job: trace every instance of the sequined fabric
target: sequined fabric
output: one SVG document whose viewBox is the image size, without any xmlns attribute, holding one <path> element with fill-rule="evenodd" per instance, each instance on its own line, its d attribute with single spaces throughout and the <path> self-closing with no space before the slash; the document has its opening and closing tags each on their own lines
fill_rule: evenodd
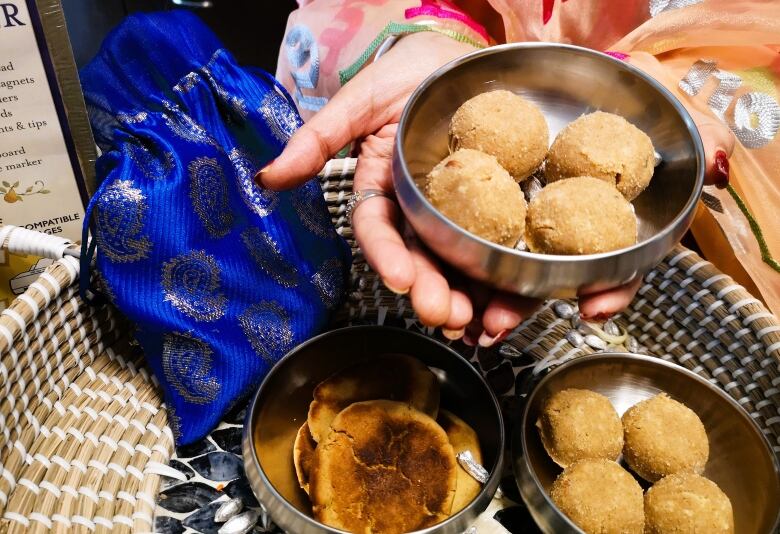
<svg viewBox="0 0 780 534">
<path fill-rule="evenodd" d="M 254 389 L 273 364 L 291 348 L 322 330 L 343 294 L 351 253 L 332 225 L 319 185 L 315 180 L 291 192 L 278 193 L 261 189 L 253 181 L 256 171 L 276 156 L 302 121 L 285 91 L 268 74 L 242 68 L 193 14 L 181 12 L 131 16 L 108 37 L 97 57 L 81 73 L 96 139 L 104 155 L 96 163 L 101 184 L 89 207 L 92 236 L 97 244 L 95 267 L 100 273 L 102 293 L 138 326 L 136 336 L 162 388 L 179 446 L 206 436 L 227 412 Z M 84 253 L 86 273 L 90 256 Z"/>
</svg>

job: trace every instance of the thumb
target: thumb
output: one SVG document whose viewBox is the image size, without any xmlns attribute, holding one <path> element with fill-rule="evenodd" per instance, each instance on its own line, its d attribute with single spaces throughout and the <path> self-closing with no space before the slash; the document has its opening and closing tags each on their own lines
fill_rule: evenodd
<svg viewBox="0 0 780 534">
<path fill-rule="evenodd" d="M 333 98 L 306 123 L 295 132 L 279 157 L 273 161 L 256 175 L 255 180 L 260 186 L 274 190 L 281 190 L 293 188 L 308 180 L 322 169 L 329 159 L 352 141 L 369 134 L 382 125 L 376 125 L 376 115 L 372 113 L 374 101 L 370 80 L 358 75 L 337 92 Z"/>
</svg>

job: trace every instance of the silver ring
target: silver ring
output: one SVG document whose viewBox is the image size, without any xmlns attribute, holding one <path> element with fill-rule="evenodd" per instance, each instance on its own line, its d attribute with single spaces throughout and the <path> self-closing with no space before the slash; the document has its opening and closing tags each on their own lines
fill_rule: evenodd
<svg viewBox="0 0 780 534">
<path fill-rule="evenodd" d="M 367 189 L 365 190 L 355 191 L 351 196 L 346 206 L 346 216 L 350 226 L 352 223 L 352 217 L 359 204 L 372 197 L 382 197 L 394 200 L 390 196 L 383 191 L 374 189 Z"/>
</svg>

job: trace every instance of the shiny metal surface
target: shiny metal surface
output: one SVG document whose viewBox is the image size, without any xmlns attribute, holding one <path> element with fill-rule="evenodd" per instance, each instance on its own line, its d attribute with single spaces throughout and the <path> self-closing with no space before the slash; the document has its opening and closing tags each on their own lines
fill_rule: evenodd
<svg viewBox="0 0 780 534">
<path fill-rule="evenodd" d="M 728 395 L 717 386 L 681 367 L 651 356 L 609 353 L 577 358 L 557 368 L 541 380 L 528 397 L 522 421 L 512 436 L 513 468 L 522 496 L 542 530 L 549 533 L 580 532 L 550 501 L 547 491 L 561 470 L 547 455 L 543 447 L 535 424 L 546 399 L 557 391 L 568 388 L 590 389 L 608 397 L 621 416 L 632 405 L 662 392 L 685 404 L 698 414 L 706 429 L 710 444 L 710 456 L 703 475 L 718 484 L 731 500 L 735 519 L 735 531 L 739 534 L 767 534 L 775 532 L 780 524 L 780 468 L 768 442 L 748 414 Z"/>
<path fill-rule="evenodd" d="M 601 53 L 573 46 L 542 43 L 515 43 L 484 49 L 462 57 L 441 68 L 422 83 L 409 100 L 400 121 L 394 152 L 393 175 L 398 200 L 407 218 L 421 239 L 439 256 L 472 277 L 513 292 L 536 297 L 571 296 L 579 289 L 602 289 L 617 286 L 654 268 L 681 238 L 691 223 L 703 185 L 704 153 L 699 135 L 690 116 L 675 97 L 653 79 L 629 65 Z M 550 143 L 564 126 L 584 113 L 601 110 L 622 115 L 650 136 L 663 161 L 656 169 L 651 185 L 633 202 L 639 221 L 639 243 L 632 247 L 608 253 L 577 256 L 544 255 L 510 249 L 484 240 L 459 228 L 434 209 L 416 185 L 448 152 L 448 124 L 456 109 L 466 100 L 482 92 L 505 88 L 522 95 L 540 106 L 550 126 Z M 605 223 L 609 224 L 609 214 L 605 214 Z"/>
<path fill-rule="evenodd" d="M 428 365 L 439 379 L 441 386 L 441 406 L 455 413 L 471 425 L 478 434 L 483 454 L 484 467 L 491 473 L 480 495 L 462 511 L 439 524 L 418 533 L 461 534 L 488 505 L 500 482 L 503 460 L 504 427 L 497 400 L 479 373 L 466 360 L 444 345 L 422 335 L 399 329 L 374 326 L 361 326 L 335 330 L 314 338 L 293 350 L 275 366 L 261 385 L 249 407 L 245 421 L 242 445 L 245 470 L 254 493 L 270 514 L 275 523 L 288 532 L 298 534 L 336 533 L 341 531 L 324 525 L 312 519 L 307 497 L 297 485 L 292 459 L 292 448 L 296 432 L 306 418 L 314 387 L 333 373 L 353 363 L 382 354 L 398 353 L 412 355 Z"/>
</svg>

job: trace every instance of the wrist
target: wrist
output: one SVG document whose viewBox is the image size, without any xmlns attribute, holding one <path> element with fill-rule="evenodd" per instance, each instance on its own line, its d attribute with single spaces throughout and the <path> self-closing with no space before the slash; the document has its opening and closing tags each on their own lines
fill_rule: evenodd
<svg viewBox="0 0 780 534">
<path fill-rule="evenodd" d="M 470 37 L 439 26 L 435 23 L 422 22 L 413 24 L 405 24 L 391 23 L 386 27 L 357 61 L 339 73 L 340 82 L 342 86 L 367 66 L 377 61 L 392 50 L 394 55 L 398 53 L 396 49 L 414 54 L 419 59 L 422 52 L 425 59 L 443 64 L 455 58 L 486 46 Z"/>
</svg>

